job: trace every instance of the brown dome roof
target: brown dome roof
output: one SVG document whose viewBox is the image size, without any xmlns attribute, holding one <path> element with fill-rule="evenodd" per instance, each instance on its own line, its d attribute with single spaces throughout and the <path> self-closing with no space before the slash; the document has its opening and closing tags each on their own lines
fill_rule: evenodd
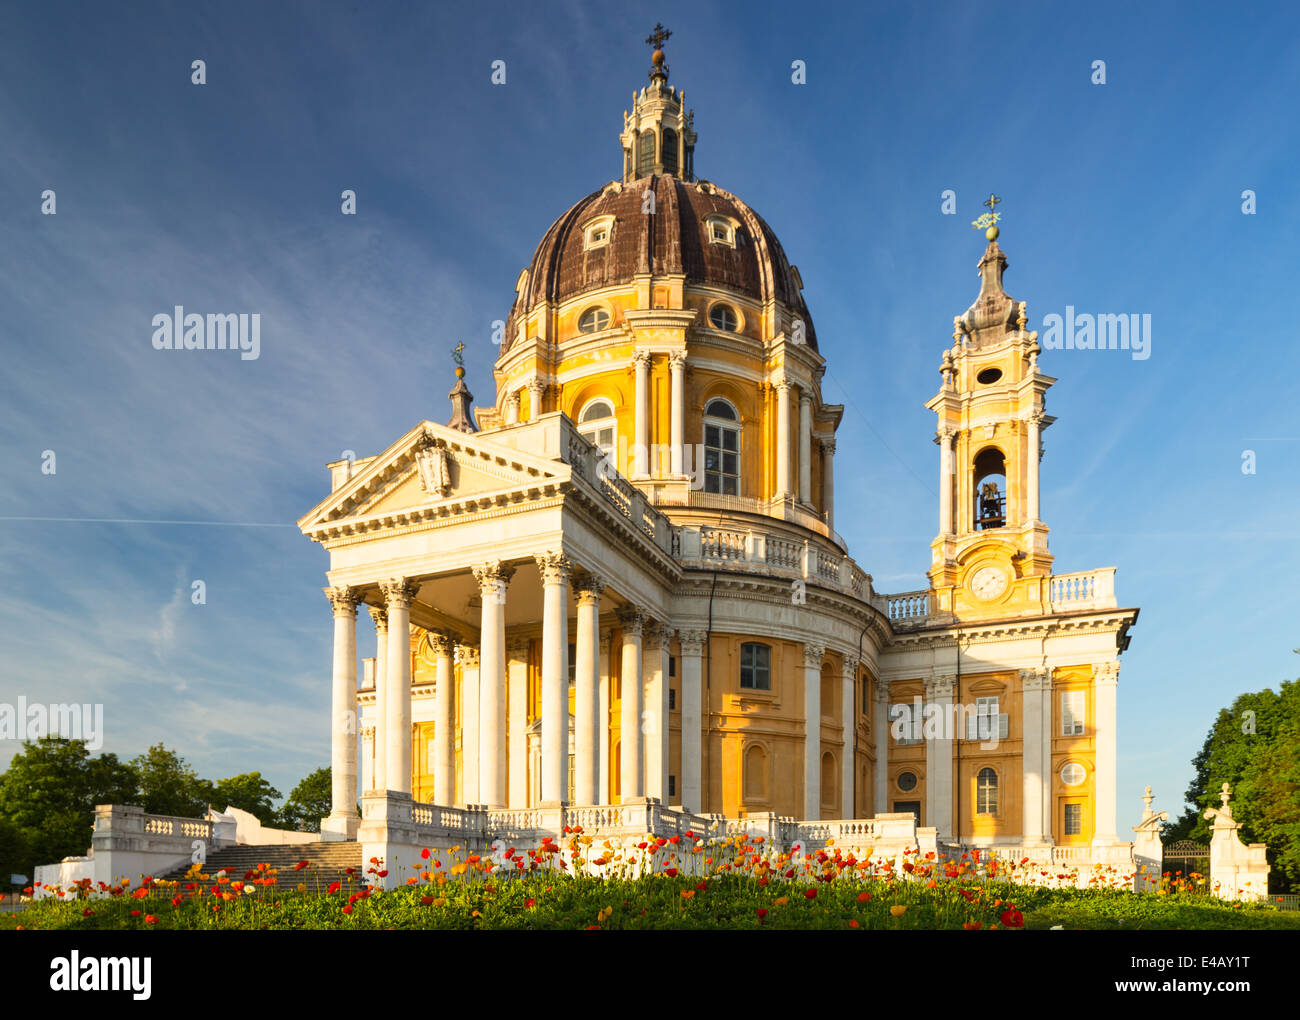
<svg viewBox="0 0 1300 1020">
<path fill-rule="evenodd" d="M 805 322 L 807 342 L 816 350 L 816 337 L 808 311 L 780 242 L 762 218 L 735 196 L 709 183 L 684 181 L 671 176 L 654 176 L 622 185 L 609 185 L 579 201 L 551 225 L 539 244 L 528 268 L 528 277 L 510 312 L 503 354 L 516 335 L 518 318 L 545 300 L 556 304 L 583 293 L 616 284 L 630 283 L 635 274 L 651 272 L 656 274 L 685 273 L 688 284 L 708 284 L 727 288 L 762 302 L 774 297 Z M 607 214 L 616 218 L 611 243 L 586 251 L 582 225 Z M 706 217 L 716 213 L 739 222 L 735 247 L 710 242 Z M 642 196 L 649 187 L 654 189 L 656 216 L 642 214 Z"/>
</svg>

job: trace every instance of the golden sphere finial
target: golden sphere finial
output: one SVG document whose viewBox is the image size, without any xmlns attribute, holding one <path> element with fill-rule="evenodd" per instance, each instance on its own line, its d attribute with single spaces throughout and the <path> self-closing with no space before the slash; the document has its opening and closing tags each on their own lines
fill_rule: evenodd
<svg viewBox="0 0 1300 1020">
<path fill-rule="evenodd" d="M 990 226 L 985 232 L 986 239 L 990 242 L 994 241 L 999 237 L 1000 233 L 998 226 Z"/>
<path fill-rule="evenodd" d="M 458 379 L 463 379 L 465 375 L 465 369 L 459 365 L 455 370 L 455 374 Z"/>
</svg>

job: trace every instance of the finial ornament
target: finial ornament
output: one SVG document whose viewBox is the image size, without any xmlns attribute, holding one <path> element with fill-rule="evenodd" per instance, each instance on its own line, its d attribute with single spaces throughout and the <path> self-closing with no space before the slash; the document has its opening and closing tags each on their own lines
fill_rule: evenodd
<svg viewBox="0 0 1300 1020">
<path fill-rule="evenodd" d="M 973 229 L 984 229 L 987 240 L 991 242 L 996 240 L 1000 232 L 996 225 L 1000 220 L 1000 214 L 996 212 L 996 206 L 1003 200 L 991 192 L 988 199 L 981 203 L 989 207 L 989 213 L 983 214 L 971 224 Z"/>
<path fill-rule="evenodd" d="M 465 348 L 464 342 L 458 342 L 457 346 L 451 349 L 452 358 L 456 366 L 455 374 L 458 379 L 463 379 L 465 374 L 463 363 L 463 351 Z"/>
<path fill-rule="evenodd" d="M 650 36 L 645 40 L 646 44 L 652 46 L 653 50 L 651 58 L 652 62 L 652 68 L 650 75 L 652 80 L 658 77 L 667 78 L 669 70 L 662 47 L 664 42 L 671 36 L 672 32 L 664 28 L 661 23 L 657 23 Z"/>
</svg>

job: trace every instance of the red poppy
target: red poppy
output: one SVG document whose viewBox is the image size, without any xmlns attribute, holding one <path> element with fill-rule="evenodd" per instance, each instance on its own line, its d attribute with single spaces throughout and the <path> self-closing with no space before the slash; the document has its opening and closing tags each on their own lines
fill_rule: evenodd
<svg viewBox="0 0 1300 1020">
<path fill-rule="evenodd" d="M 433 904 L 434 898 L 426 895 L 421 897 L 421 904 L 424 906 L 429 906 Z"/>
<path fill-rule="evenodd" d="M 387 877 L 389 873 L 387 869 L 378 871 L 378 877 L 383 878 Z"/>
<path fill-rule="evenodd" d="M 1021 928 L 1024 924 L 1023 915 L 1013 907 L 1001 914 L 1001 921 L 1004 927 L 1013 928 Z"/>
<path fill-rule="evenodd" d="M 535 906 L 535 899 L 529 897 L 526 901 L 526 908 L 530 909 Z"/>
<path fill-rule="evenodd" d="M 307 860 L 300 860 L 294 867 L 294 871 L 299 871 L 309 866 L 310 862 Z"/>
<path fill-rule="evenodd" d="M 328 893 L 333 894 L 339 892 L 341 889 L 341 884 L 338 882 L 333 882 L 328 888 Z"/>
<path fill-rule="evenodd" d="M 756 912 L 759 919 L 762 919 L 766 917 L 768 912 L 765 908 L 757 908 Z"/>
<path fill-rule="evenodd" d="M 809 888 L 804 894 L 806 899 L 811 900 L 815 899 L 817 894 L 815 889 Z"/>
<path fill-rule="evenodd" d="M 669 877 L 676 877 L 678 873 L 678 869 L 674 868 L 666 868 L 663 873 Z"/>
<path fill-rule="evenodd" d="M 173 897 L 171 902 L 174 907 L 180 907 L 182 900 L 181 896 L 178 895 Z"/>
<path fill-rule="evenodd" d="M 145 923 L 149 925 L 153 925 L 157 923 L 157 916 L 150 914 L 146 914 L 144 918 Z"/>
<path fill-rule="evenodd" d="M 964 922 L 962 927 L 966 930 L 977 930 L 982 927 L 982 923 L 978 921 L 971 922 Z"/>
<path fill-rule="evenodd" d="M 857 901 L 863 903 L 868 902 L 871 898 L 871 894 L 867 892 L 862 892 L 857 896 Z"/>
<path fill-rule="evenodd" d="M 132 910 L 131 912 L 131 916 L 138 916 L 142 913 L 141 911 L 137 909 L 138 910 Z"/>
<path fill-rule="evenodd" d="M 429 848 L 424 848 L 421 852 L 421 857 L 426 860 L 430 859 L 431 855 Z"/>
<path fill-rule="evenodd" d="M 83 916 L 86 917 L 92 916 L 95 913 L 94 910 L 88 908 L 83 911 Z"/>
<path fill-rule="evenodd" d="M 342 912 L 347 915 L 350 915 L 353 911 L 353 907 L 351 903 L 342 906 Z"/>
</svg>

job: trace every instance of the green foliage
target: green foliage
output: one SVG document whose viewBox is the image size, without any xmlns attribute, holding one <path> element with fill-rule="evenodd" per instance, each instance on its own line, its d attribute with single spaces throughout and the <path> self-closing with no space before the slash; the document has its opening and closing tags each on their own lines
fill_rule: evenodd
<svg viewBox="0 0 1300 1020">
<path fill-rule="evenodd" d="M 67 856 L 83 855 L 90 846 L 95 804 L 129 803 L 137 799 L 137 778 L 134 770 L 111 753 L 91 758 L 84 740 L 46 737 L 36 741 L 26 741 L 0 780 L 0 818 L 6 819 L 21 832 L 22 862 L 10 870 L 31 875 L 36 864 L 53 863 Z"/>
<path fill-rule="evenodd" d="M 139 803 L 147 813 L 185 817 L 200 817 L 215 798 L 216 791 L 212 783 L 200 778 L 191 766 L 175 752 L 158 742 L 131 762 L 139 778 Z"/>
<path fill-rule="evenodd" d="M 260 772 L 251 772 L 220 780 L 215 784 L 209 798 L 214 808 L 222 810 L 230 805 L 253 814 L 265 825 L 274 826 L 277 821 L 277 813 L 273 802 L 281 797 L 281 793 L 262 777 Z"/>
<path fill-rule="evenodd" d="M 309 774 L 293 789 L 281 810 L 278 824 L 285 829 L 306 832 L 318 832 L 321 818 L 329 814 L 332 807 L 332 773 L 330 767 L 323 767 L 315 770 Z"/>
<path fill-rule="evenodd" d="M 1246 842 L 1265 842 L 1279 889 L 1285 889 L 1300 882 L 1300 681 L 1282 683 L 1277 694 L 1270 689 L 1239 696 L 1228 709 L 1221 710 L 1193 764 L 1196 774 L 1186 794 L 1190 806 L 1181 818 L 1164 829 L 1162 837 L 1166 843 L 1181 839 L 1209 841 L 1209 823 L 1203 815 L 1207 808 L 1220 806 L 1220 792 L 1225 781 L 1231 786 L 1233 818 L 1242 823 L 1241 838 Z"/>
<path fill-rule="evenodd" d="M 0 889 L 7 888 L 10 875 L 19 874 L 26 875 L 29 880 L 33 877 L 30 868 L 30 850 L 25 831 L 9 819 L 0 816 Z"/>
</svg>

